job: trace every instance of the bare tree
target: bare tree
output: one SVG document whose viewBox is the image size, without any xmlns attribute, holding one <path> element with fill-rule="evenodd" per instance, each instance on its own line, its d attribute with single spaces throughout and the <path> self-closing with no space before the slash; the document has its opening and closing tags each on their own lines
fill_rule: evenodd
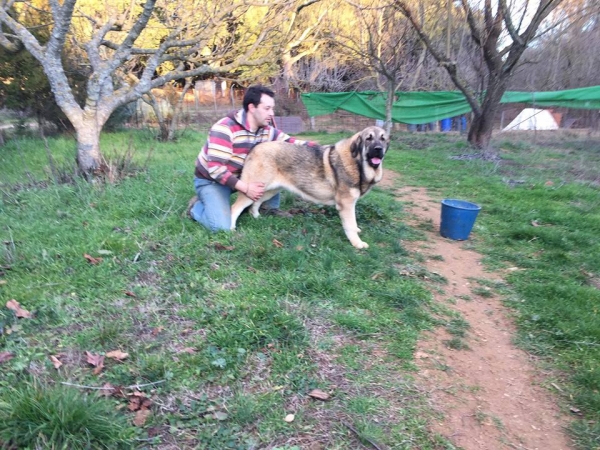
<svg viewBox="0 0 600 450">
<path fill-rule="evenodd" d="M 374 83 L 376 89 L 386 93 L 385 126 L 388 133 L 391 132 L 393 104 L 396 98 L 396 92 L 410 77 L 420 59 L 412 56 L 418 54 L 419 43 L 406 20 L 392 7 L 375 0 L 367 0 L 361 2 L 347 1 L 353 11 L 355 26 L 353 30 L 347 30 L 346 34 L 331 36 L 332 40 L 338 48 L 362 65 L 364 70 L 370 74 L 370 78 Z"/>
<path fill-rule="evenodd" d="M 557 26 L 540 37 L 535 46 L 528 48 L 524 53 L 522 59 L 523 64 L 519 67 L 512 79 L 509 89 L 522 90 L 522 86 L 526 86 L 532 90 L 560 90 L 591 86 L 598 83 L 598 68 L 600 64 L 600 54 L 598 50 L 600 43 L 600 3 L 589 0 L 565 0 L 554 12 L 561 19 Z"/>
<path fill-rule="evenodd" d="M 394 4 L 409 20 L 432 55 L 446 71 L 455 85 L 465 96 L 472 109 L 473 117 L 468 134 L 469 144 L 488 153 L 493 129 L 493 122 L 502 97 L 506 90 L 510 79 L 523 53 L 536 36 L 539 27 L 552 11 L 560 4 L 562 0 L 540 0 L 535 10 L 530 11 L 529 7 L 535 3 L 530 0 L 522 2 L 523 8 L 517 8 L 516 4 L 508 4 L 506 0 L 499 0 L 496 6 L 492 0 L 483 0 L 483 6 L 467 0 L 461 0 L 462 10 L 469 28 L 472 44 L 481 56 L 485 64 L 485 75 L 481 86 L 474 86 L 467 81 L 461 72 L 461 67 L 443 51 L 443 47 L 436 44 L 409 5 L 405 0 L 394 0 Z"/>
<path fill-rule="evenodd" d="M 140 6 L 131 1 L 131 9 L 121 10 L 110 4 L 99 5 L 99 10 L 91 12 L 76 9 L 77 0 L 49 0 L 51 9 L 47 23 L 41 24 L 52 29 L 49 40 L 43 44 L 20 21 L 26 8 L 36 8 L 30 1 L 19 2 L 19 8 L 13 8 L 16 0 L 2 0 L 0 7 L 0 26 L 8 27 L 0 30 L 0 45 L 13 49 L 22 44 L 40 62 L 49 81 L 57 103 L 75 128 L 77 143 L 77 163 L 82 176 L 92 179 L 108 169 L 100 151 L 99 138 L 102 128 L 113 111 L 120 106 L 136 100 L 153 89 L 173 80 L 209 74 L 226 73 L 245 66 L 255 66 L 265 63 L 272 55 L 256 57 L 257 49 L 264 44 L 267 37 L 278 25 L 279 17 L 274 13 L 283 11 L 291 0 L 276 0 L 268 6 L 261 3 L 254 6 L 244 0 L 229 2 L 194 0 L 165 1 L 161 0 L 147 0 Z M 61 55 L 68 40 L 78 43 L 81 49 L 80 56 L 88 67 L 85 105 L 78 104 L 68 80 Z M 251 10 L 260 23 L 244 23 L 244 17 Z M 91 32 L 86 36 L 74 29 L 83 22 Z M 127 70 L 137 70 L 136 81 L 128 77 Z M 183 15 L 182 11 L 194 12 Z"/>
</svg>

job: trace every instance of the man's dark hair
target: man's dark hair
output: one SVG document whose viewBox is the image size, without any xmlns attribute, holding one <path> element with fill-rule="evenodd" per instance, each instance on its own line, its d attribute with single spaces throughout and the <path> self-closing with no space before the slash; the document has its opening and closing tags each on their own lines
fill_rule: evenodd
<svg viewBox="0 0 600 450">
<path fill-rule="evenodd" d="M 250 104 L 258 106 L 261 100 L 262 93 L 274 98 L 275 96 L 274 92 L 268 88 L 261 85 L 253 85 L 248 88 L 244 96 L 243 101 L 243 107 L 246 112 Z"/>
</svg>

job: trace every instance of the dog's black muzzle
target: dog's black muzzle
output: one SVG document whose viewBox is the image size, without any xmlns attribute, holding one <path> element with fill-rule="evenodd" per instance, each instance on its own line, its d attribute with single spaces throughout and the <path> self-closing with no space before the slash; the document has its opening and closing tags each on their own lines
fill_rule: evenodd
<svg viewBox="0 0 600 450">
<path fill-rule="evenodd" d="M 381 164 L 385 154 L 385 150 L 383 146 L 379 145 L 375 145 L 369 148 L 367 155 L 367 159 L 370 165 L 374 168 L 378 168 Z"/>
</svg>

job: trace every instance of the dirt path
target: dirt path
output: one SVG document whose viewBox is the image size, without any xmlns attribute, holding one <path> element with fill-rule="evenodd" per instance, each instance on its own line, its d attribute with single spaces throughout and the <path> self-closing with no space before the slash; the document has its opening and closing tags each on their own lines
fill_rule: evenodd
<svg viewBox="0 0 600 450">
<path fill-rule="evenodd" d="M 473 279 L 502 280 L 502 274 L 485 272 L 480 262 L 481 255 L 465 248 L 465 243 L 442 238 L 439 234 L 440 211 L 441 207 L 439 199 L 433 200 L 423 188 L 394 188 L 396 173 L 386 171 L 383 186 L 394 190 L 410 216 L 409 222 L 413 225 L 430 221 L 434 224 L 432 231 L 426 231 L 427 241 L 403 243 L 409 250 L 423 255 L 427 259 L 424 263 L 429 271 L 440 274 L 448 280 L 443 293 L 434 292 L 435 300 L 458 312 L 470 325 L 465 341 L 470 349 L 454 350 L 444 343 L 453 337 L 442 327 L 428 334 L 420 341 L 416 354 L 416 363 L 420 369 L 419 380 L 431 394 L 434 405 L 444 417 L 432 425 L 432 429 L 465 450 L 527 449 L 560 450 L 572 448 L 563 429 L 568 419 L 561 415 L 555 402 L 547 390 L 539 386 L 540 375 L 536 373 L 527 353 L 515 347 L 511 341 L 514 329 L 509 313 L 498 297 L 483 297 L 473 294 L 472 288 L 479 285 Z"/>
</svg>

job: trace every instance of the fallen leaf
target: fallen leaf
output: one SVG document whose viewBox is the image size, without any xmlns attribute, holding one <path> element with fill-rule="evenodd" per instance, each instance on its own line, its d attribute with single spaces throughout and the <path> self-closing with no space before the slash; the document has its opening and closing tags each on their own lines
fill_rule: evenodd
<svg viewBox="0 0 600 450">
<path fill-rule="evenodd" d="M 309 396 L 313 398 L 325 401 L 329 399 L 331 397 L 327 393 L 321 390 L 317 389 L 313 389 L 312 391 L 308 393 Z"/>
<path fill-rule="evenodd" d="M 102 258 L 95 258 L 88 254 L 85 254 L 83 255 L 86 260 L 88 260 L 89 263 L 93 265 L 99 264 L 102 260 Z"/>
<path fill-rule="evenodd" d="M 194 348 L 190 347 L 187 347 L 178 352 L 181 353 L 185 353 L 192 354 L 196 353 L 196 350 Z"/>
<path fill-rule="evenodd" d="M 136 296 L 133 292 L 129 291 L 124 291 L 125 295 L 129 297 L 136 298 Z"/>
<path fill-rule="evenodd" d="M 163 326 L 159 326 L 159 327 L 154 328 L 151 332 L 152 335 L 155 336 L 157 335 L 164 330 L 164 328 Z"/>
<path fill-rule="evenodd" d="M 230 251 L 234 250 L 235 247 L 233 246 L 226 246 L 220 243 L 215 243 L 213 247 L 214 247 L 215 250 L 220 251 Z"/>
<path fill-rule="evenodd" d="M 123 386 L 119 385 L 113 387 L 112 395 L 117 398 L 124 398 L 127 396 L 126 395 L 123 390 Z M 110 385 L 108 382 L 105 386 L 105 387 L 109 387 Z"/>
<path fill-rule="evenodd" d="M 547 181 L 543 184 L 545 184 L 545 186 L 552 186 L 555 184 L 551 181 Z"/>
<path fill-rule="evenodd" d="M 283 247 L 283 244 L 279 241 L 277 239 L 273 239 L 272 242 L 276 247 L 281 248 Z"/>
<path fill-rule="evenodd" d="M 131 411 L 135 411 L 139 410 L 141 405 L 142 399 L 139 397 L 131 397 L 128 404 L 127 408 Z"/>
<path fill-rule="evenodd" d="M 213 415 L 216 420 L 222 421 L 226 420 L 228 418 L 228 414 L 224 412 L 220 411 L 216 411 Z"/>
<path fill-rule="evenodd" d="M 573 407 L 571 407 L 569 408 L 571 412 L 578 415 L 582 415 L 581 410 L 578 410 L 580 409 Z"/>
<path fill-rule="evenodd" d="M 142 392 L 137 391 L 128 395 L 130 396 L 129 403 L 126 407 L 131 411 L 144 410 L 148 410 L 152 405 L 152 400 L 146 397 L 146 394 Z"/>
<path fill-rule="evenodd" d="M 52 355 L 51 354 L 50 359 L 55 369 L 59 369 L 63 364 L 56 356 Z"/>
<path fill-rule="evenodd" d="M 128 353 L 122 352 L 120 350 L 117 350 L 106 353 L 106 357 L 120 361 L 121 361 L 125 359 L 130 355 Z"/>
<path fill-rule="evenodd" d="M 0 280 L 0 285 L 4 285 L 8 283 L 7 282 L 6 280 Z"/>
<path fill-rule="evenodd" d="M 283 419 L 287 422 L 290 423 L 294 421 L 295 417 L 295 415 L 293 414 L 289 414 Z"/>
<path fill-rule="evenodd" d="M 109 250 L 101 249 L 100 248 L 97 252 L 98 254 L 106 256 L 114 254 L 113 253 L 113 252 Z"/>
<path fill-rule="evenodd" d="M 0 364 L 8 361 L 14 357 L 14 354 L 13 354 L 9 352 L 0 352 Z"/>
<path fill-rule="evenodd" d="M 105 357 L 101 355 L 91 353 L 88 351 L 86 351 L 86 359 L 87 363 L 95 367 L 93 373 L 97 375 L 101 372 L 104 366 L 103 364 L 104 362 Z"/>
<path fill-rule="evenodd" d="M 533 220 L 531 223 L 532 226 L 537 227 L 541 226 L 541 225 L 537 220 Z"/>
<path fill-rule="evenodd" d="M 100 394 L 103 396 L 108 397 L 112 396 L 115 392 L 116 391 L 113 385 L 109 383 L 105 383 L 102 387 L 104 389 L 100 390 Z"/>
<path fill-rule="evenodd" d="M 146 409 L 147 410 L 140 410 L 136 412 L 133 422 L 134 425 L 139 427 L 143 426 L 150 415 L 151 415 L 151 411 Z"/>
<path fill-rule="evenodd" d="M 19 318 L 31 318 L 31 313 L 25 309 L 21 308 L 21 306 L 16 300 L 12 299 L 6 303 L 6 307 L 11 310 L 15 312 L 16 316 Z"/>
</svg>

